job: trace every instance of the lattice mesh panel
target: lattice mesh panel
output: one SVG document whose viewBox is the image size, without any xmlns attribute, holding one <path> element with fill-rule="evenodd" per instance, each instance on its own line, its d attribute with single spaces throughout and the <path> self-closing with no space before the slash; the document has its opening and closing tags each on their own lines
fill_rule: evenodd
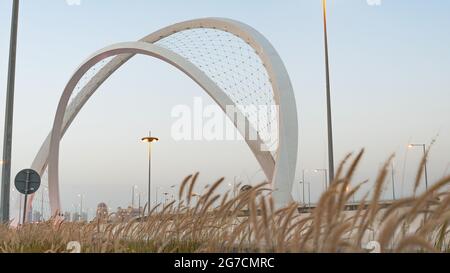
<svg viewBox="0 0 450 273">
<path fill-rule="evenodd" d="M 98 63 L 87 71 L 80 80 L 77 84 L 74 90 L 74 92 L 71 99 L 75 99 L 76 97 L 91 80 L 102 68 L 112 60 L 115 56 L 113 56 L 105 59 Z"/>
<path fill-rule="evenodd" d="M 185 58 L 195 65 L 201 70 L 222 89 L 245 115 L 253 127 L 257 130 L 267 149 L 275 154 L 278 142 L 278 114 L 276 110 L 273 90 L 268 73 L 256 51 L 246 42 L 235 35 L 222 30 L 206 28 L 200 28 L 181 31 L 160 40 L 156 44 L 171 50 Z"/>
</svg>

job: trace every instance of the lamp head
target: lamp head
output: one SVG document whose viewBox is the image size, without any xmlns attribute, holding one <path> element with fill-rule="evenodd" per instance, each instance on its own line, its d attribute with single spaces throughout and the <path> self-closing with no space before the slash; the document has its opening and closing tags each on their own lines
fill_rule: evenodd
<svg viewBox="0 0 450 273">
<path fill-rule="evenodd" d="M 143 142 L 150 143 L 159 141 L 159 138 L 153 137 L 145 137 L 141 139 Z"/>
</svg>

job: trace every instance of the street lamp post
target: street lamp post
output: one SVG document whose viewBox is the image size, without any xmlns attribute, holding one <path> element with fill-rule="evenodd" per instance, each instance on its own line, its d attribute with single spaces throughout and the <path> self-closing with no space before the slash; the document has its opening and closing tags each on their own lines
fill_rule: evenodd
<svg viewBox="0 0 450 273">
<path fill-rule="evenodd" d="M 168 192 L 164 192 L 164 197 L 165 195 L 164 201 L 164 205 L 168 204 L 167 203 L 167 199 L 168 201 L 167 197 L 169 193 Z"/>
<path fill-rule="evenodd" d="M 308 184 L 308 202 L 310 208 L 311 206 L 311 187 L 310 189 L 311 184 L 310 182 L 306 183 Z"/>
<path fill-rule="evenodd" d="M 302 173 L 302 178 L 304 183 L 303 184 L 303 201 L 305 204 L 305 186 L 304 186 L 306 181 L 305 180 L 305 171 L 303 168 Z"/>
<path fill-rule="evenodd" d="M 302 195 L 300 195 L 300 193 L 299 194 L 299 198 L 301 198 L 304 205 L 306 204 L 305 201 L 305 183 L 302 182 L 305 182 L 305 172 L 308 170 L 304 169 L 302 171 L 302 180 L 299 181 L 299 192 L 300 192 L 300 185 L 302 185 Z"/>
<path fill-rule="evenodd" d="M 151 132 L 149 132 L 149 136 L 147 137 L 143 137 L 141 140 L 144 142 L 148 143 L 148 156 L 149 160 L 148 171 L 149 171 L 148 176 L 148 203 L 147 205 L 148 209 L 148 213 L 150 216 L 151 208 L 150 210 L 151 204 L 151 145 L 154 141 L 155 142 L 159 141 L 159 139 L 151 136 Z"/>
<path fill-rule="evenodd" d="M 138 192 L 138 207 L 139 213 L 140 215 L 141 205 L 141 194 L 142 193 Z"/>
<path fill-rule="evenodd" d="M 134 185 L 132 188 L 132 198 L 131 202 L 132 200 L 131 204 L 132 208 L 134 208 L 135 200 L 135 190 L 138 188 L 137 185 Z"/>
<path fill-rule="evenodd" d="M 1 195 L 1 209 L 0 211 L 1 215 L 0 220 L 3 224 L 9 221 L 10 199 L 10 187 L 11 165 L 12 139 L 13 119 L 14 99 L 15 77 L 16 60 L 17 38 L 18 26 L 19 4 L 19 0 L 14 0 L 13 4 L 12 15 L 10 41 L 9 62 L 7 84 L 7 92 L 5 114 L 3 154 L 2 168 Z"/>
<path fill-rule="evenodd" d="M 428 190 L 428 180 L 427 165 L 427 161 L 426 144 L 409 144 L 408 147 L 411 148 L 418 147 L 422 147 L 423 151 L 423 155 L 425 160 L 424 168 L 425 182 L 426 190 Z"/>
<path fill-rule="evenodd" d="M 299 183 L 298 190 L 299 198 L 299 202 L 298 200 L 299 204 L 301 201 L 304 205 L 304 192 L 303 195 L 303 199 L 302 196 L 301 188 L 300 188 L 303 182 L 303 181 L 300 180 Z"/>
<path fill-rule="evenodd" d="M 322 0 L 323 12 L 324 34 L 325 55 L 326 77 L 326 86 L 327 108 L 327 118 L 328 140 L 328 150 L 329 172 L 329 182 L 333 181 L 334 177 L 334 159 L 333 136 L 332 118 L 331 103 L 331 95 L 330 72 L 329 61 L 328 46 L 327 23 L 327 4 L 326 0 Z"/>
<path fill-rule="evenodd" d="M 308 186 L 308 206 L 311 207 L 311 195 L 310 186 L 310 182 L 308 182 L 300 181 L 300 184 L 303 184 L 303 188 L 304 190 L 304 185 L 307 184 Z M 306 205 L 305 201 L 304 204 Z"/>
<path fill-rule="evenodd" d="M 175 191 L 176 185 L 173 185 L 169 188 L 171 189 L 172 201 L 175 201 Z"/>
</svg>

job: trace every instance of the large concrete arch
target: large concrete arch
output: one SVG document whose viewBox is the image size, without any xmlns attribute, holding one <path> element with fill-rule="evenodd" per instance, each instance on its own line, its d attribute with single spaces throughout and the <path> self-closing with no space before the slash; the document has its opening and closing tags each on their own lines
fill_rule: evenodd
<svg viewBox="0 0 450 273">
<path fill-rule="evenodd" d="M 59 185 L 58 178 L 59 168 L 59 144 L 61 139 L 78 113 L 96 90 L 120 67 L 136 54 L 141 54 L 158 58 L 177 67 L 201 86 L 223 110 L 228 105 L 234 105 L 231 99 L 218 86 L 193 64 L 174 52 L 154 44 L 158 41 L 173 34 L 184 30 L 196 28 L 208 28 L 219 29 L 233 34 L 248 43 L 257 53 L 264 65 L 270 78 L 274 94 L 275 103 L 279 106 L 279 121 L 278 150 L 275 158 L 268 152 L 261 151 L 262 142 L 259 138 L 255 141 L 246 140 L 268 179 L 273 184 L 275 201 L 278 206 L 283 206 L 292 200 L 291 191 L 294 179 L 297 156 L 298 138 L 298 128 L 296 104 L 291 83 L 288 74 L 280 57 L 271 44 L 258 32 L 247 25 L 233 20 L 221 18 L 208 18 L 188 21 L 176 24 L 160 30 L 142 39 L 138 42 L 117 44 L 103 49 L 95 53 L 77 69 L 65 89 L 59 103 L 52 130 L 41 147 L 31 167 L 42 174 L 48 166 L 49 176 L 49 196 L 52 214 L 60 210 Z M 69 104 L 69 100 L 75 87 L 81 78 L 89 69 L 102 60 L 112 56 L 116 56 L 97 73 Z M 254 131 L 246 119 L 247 127 Z M 232 121 L 236 124 L 236 118 Z"/>
</svg>

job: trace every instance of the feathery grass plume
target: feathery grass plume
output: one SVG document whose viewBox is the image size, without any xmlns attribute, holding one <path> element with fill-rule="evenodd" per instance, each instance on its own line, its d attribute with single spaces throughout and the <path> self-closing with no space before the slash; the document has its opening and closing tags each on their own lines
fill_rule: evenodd
<svg viewBox="0 0 450 273">
<path fill-rule="evenodd" d="M 94 221 L 85 223 L 72 223 L 61 221 L 60 217 L 53 217 L 47 222 L 22 225 L 16 228 L 0 225 L 0 252 L 70 252 L 66 245 L 71 241 L 80 241 L 83 252 L 105 253 L 120 252 L 301 252 L 368 252 L 362 247 L 369 240 L 379 239 L 383 252 L 425 252 L 450 251 L 450 194 L 445 188 L 450 182 L 450 177 L 443 178 L 432 185 L 426 192 L 421 195 L 397 200 L 388 206 L 381 206 L 380 202 L 390 158 L 380 170 L 373 189 L 362 197 L 359 201 L 355 211 L 347 211 L 349 199 L 356 194 L 367 181 L 358 184 L 349 191 L 349 185 L 353 184 L 353 178 L 364 152 L 362 149 L 356 156 L 348 155 L 340 165 L 333 183 L 321 196 L 315 208 L 308 212 L 299 210 L 299 205 L 293 203 L 283 208 L 275 209 L 273 197 L 266 181 L 230 198 L 230 190 L 220 194 L 220 185 L 224 180 L 220 179 L 204 190 L 197 203 L 191 207 L 191 199 L 199 173 L 188 176 L 182 182 L 178 193 L 179 201 L 173 201 L 165 205 L 160 204 L 144 208 L 149 212 L 147 216 L 134 218 L 112 213 L 101 219 L 97 217 Z M 423 215 L 427 215 L 426 222 Z"/>
<path fill-rule="evenodd" d="M 375 183 L 374 192 L 369 207 L 367 208 L 362 221 L 363 223 L 359 231 L 358 243 L 361 243 L 363 237 L 367 229 L 372 226 L 376 216 L 379 211 L 379 203 L 380 199 L 383 189 L 383 187 L 387 173 L 388 166 L 391 164 L 394 155 L 391 155 L 387 161 L 385 162 L 378 175 Z M 363 205 L 365 204 L 360 204 Z"/>
<path fill-rule="evenodd" d="M 343 183 L 339 198 L 338 199 L 339 201 L 338 208 L 340 212 L 344 208 L 345 204 L 348 199 L 344 198 L 349 185 L 350 184 L 353 177 L 355 171 L 364 153 L 364 149 L 362 149 L 353 161 L 343 180 Z M 355 189 L 352 193 L 356 193 Z M 347 195 L 350 197 L 353 195 Z M 338 174 L 340 173 L 339 171 Z"/>
<path fill-rule="evenodd" d="M 405 238 L 400 242 L 398 246 L 394 251 L 394 252 L 398 253 L 402 252 L 407 249 L 413 247 L 419 248 L 419 251 L 427 251 L 433 253 L 433 252 L 437 252 L 435 248 L 422 238 L 417 236 L 410 236 Z"/>
<path fill-rule="evenodd" d="M 190 180 L 191 180 L 192 176 L 193 175 L 191 175 L 187 176 L 182 182 L 179 190 L 179 200 L 182 200 L 185 187 Z"/>
<path fill-rule="evenodd" d="M 414 186 L 414 196 L 417 192 L 418 188 L 419 188 L 421 179 L 425 168 L 429 151 L 429 148 L 428 148 L 425 154 L 422 158 L 421 161 L 420 166 L 417 172 L 415 181 Z"/>
<path fill-rule="evenodd" d="M 193 196 L 193 190 L 196 182 L 199 175 L 198 171 L 193 177 L 192 177 L 187 196 L 187 204 L 190 205 L 192 196 Z M 189 180 L 188 178 L 187 180 Z"/>
<path fill-rule="evenodd" d="M 415 204 L 411 210 L 410 216 L 412 216 L 408 219 L 412 219 L 414 218 L 418 215 L 416 212 L 424 208 L 424 207 L 428 208 L 429 204 L 429 202 L 435 195 L 437 191 L 443 187 L 448 184 L 450 184 L 450 176 L 443 178 L 437 182 L 427 191 L 423 193 L 420 197 L 416 199 Z"/>
</svg>

